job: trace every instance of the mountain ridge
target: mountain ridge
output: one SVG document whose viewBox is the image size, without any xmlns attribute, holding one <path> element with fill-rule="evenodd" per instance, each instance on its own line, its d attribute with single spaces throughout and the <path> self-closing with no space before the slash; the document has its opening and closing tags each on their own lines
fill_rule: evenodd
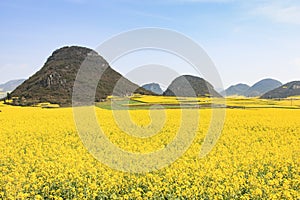
<svg viewBox="0 0 300 200">
<path fill-rule="evenodd" d="M 283 98 L 285 98 L 295 96 L 300 96 L 300 81 L 291 81 L 293 82 L 289 82 L 279 87 L 264 94 L 259 98 L 266 99 Z"/>
<path fill-rule="evenodd" d="M 12 91 L 26 80 L 27 79 L 13 79 L 15 80 L 11 80 L 6 82 L 2 84 L 0 84 L 0 91 L 3 92 L 10 92 Z"/>
<path fill-rule="evenodd" d="M 236 84 L 229 87 L 225 90 L 220 93 L 221 95 L 226 96 L 232 96 L 236 95 L 239 96 L 243 96 L 244 94 L 250 87 L 249 85 L 241 83 L 237 84 Z"/>
<path fill-rule="evenodd" d="M 282 85 L 283 84 L 279 81 L 271 78 L 265 78 L 267 79 L 263 79 L 257 82 L 248 89 L 244 94 L 244 96 L 249 97 L 255 97 L 260 96 L 267 92 L 272 90 Z"/>
</svg>

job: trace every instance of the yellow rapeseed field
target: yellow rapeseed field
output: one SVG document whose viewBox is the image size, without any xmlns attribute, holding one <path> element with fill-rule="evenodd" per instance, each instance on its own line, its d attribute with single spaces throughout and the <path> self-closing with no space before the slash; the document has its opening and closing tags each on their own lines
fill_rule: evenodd
<svg viewBox="0 0 300 200">
<path fill-rule="evenodd" d="M 0 104 L 0 151 L 0 199 L 101 199 L 105 198 L 116 199 L 182 199 L 186 198 L 199 199 L 300 199 L 300 110 L 294 109 L 263 108 L 259 109 L 228 109 L 222 134 L 218 142 L 211 152 L 205 158 L 199 158 L 199 152 L 211 119 L 211 109 L 199 110 L 201 119 L 196 137 L 187 152 L 170 166 L 157 171 L 139 174 L 116 171 L 98 161 L 86 150 L 77 133 L 73 117 L 72 108 L 59 108 L 45 109 L 38 107 L 14 107 Z M 157 135 L 147 139 L 132 137 L 122 131 L 115 122 L 111 110 L 95 108 L 99 122 L 110 140 L 116 145 L 128 151 L 137 152 L 150 152 L 162 148 L 171 141 L 179 126 L 181 111 L 177 109 L 170 109 L 165 111 L 166 117 L 165 125 Z M 133 121 L 140 126 L 148 126 L 151 122 L 148 110 L 129 110 L 130 114 Z M 162 112 L 158 110 L 153 112 Z"/>
</svg>

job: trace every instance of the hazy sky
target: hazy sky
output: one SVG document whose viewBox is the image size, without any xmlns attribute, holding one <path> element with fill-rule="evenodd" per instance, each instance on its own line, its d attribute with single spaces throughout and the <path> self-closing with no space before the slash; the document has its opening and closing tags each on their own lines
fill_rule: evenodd
<svg viewBox="0 0 300 200">
<path fill-rule="evenodd" d="M 208 54 L 214 62 L 221 76 L 225 87 L 241 82 L 246 83 L 250 85 L 261 79 L 268 77 L 275 78 L 283 82 L 300 79 L 300 0 L 182 0 L 112 0 L 108 1 L 84 0 L 12 0 L 10 1 L 0 1 L 0 83 L 19 78 L 27 78 L 39 70 L 54 50 L 64 46 L 77 45 L 95 48 L 101 43 L 112 36 L 128 30 L 145 27 L 160 27 L 175 30 L 195 40 Z M 125 59 L 123 63 L 119 61 L 111 65 L 124 74 L 128 73 L 130 63 Z M 189 70 L 183 70 L 184 66 L 179 66 L 180 61 L 173 66 L 175 71 L 189 73 Z M 142 61 L 141 55 L 137 55 Z"/>
</svg>

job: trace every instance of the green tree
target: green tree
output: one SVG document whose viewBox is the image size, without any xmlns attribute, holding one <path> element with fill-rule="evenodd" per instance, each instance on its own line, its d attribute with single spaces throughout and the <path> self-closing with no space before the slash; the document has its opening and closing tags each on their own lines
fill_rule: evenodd
<svg viewBox="0 0 300 200">
<path fill-rule="evenodd" d="M 11 95 L 8 91 L 7 96 L 7 100 L 11 100 Z"/>
</svg>

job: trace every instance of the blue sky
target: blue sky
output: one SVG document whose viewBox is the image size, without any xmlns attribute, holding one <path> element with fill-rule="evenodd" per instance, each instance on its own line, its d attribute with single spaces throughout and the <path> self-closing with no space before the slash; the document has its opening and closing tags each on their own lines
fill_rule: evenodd
<svg viewBox="0 0 300 200">
<path fill-rule="evenodd" d="M 251 85 L 261 79 L 268 77 L 275 78 L 283 82 L 300 80 L 300 1 L 296 0 L 196 0 L 154 0 L 150 1 L 126 0 L 97 1 L 93 0 L 53 0 L 49 1 L 27 0 L 12 0 L 10 1 L 0 1 L 0 83 L 13 79 L 29 77 L 42 67 L 47 58 L 54 50 L 67 45 L 77 45 L 95 48 L 101 43 L 112 36 L 128 30 L 145 27 L 157 27 L 175 30 L 191 38 L 204 48 L 216 65 L 225 87 L 241 82 Z M 129 65 L 128 61 L 123 63 L 121 61 L 111 65 L 125 75 L 129 70 L 121 66 L 125 63 Z M 174 70 L 180 71 L 180 67 L 185 66 L 174 65 Z"/>
</svg>

